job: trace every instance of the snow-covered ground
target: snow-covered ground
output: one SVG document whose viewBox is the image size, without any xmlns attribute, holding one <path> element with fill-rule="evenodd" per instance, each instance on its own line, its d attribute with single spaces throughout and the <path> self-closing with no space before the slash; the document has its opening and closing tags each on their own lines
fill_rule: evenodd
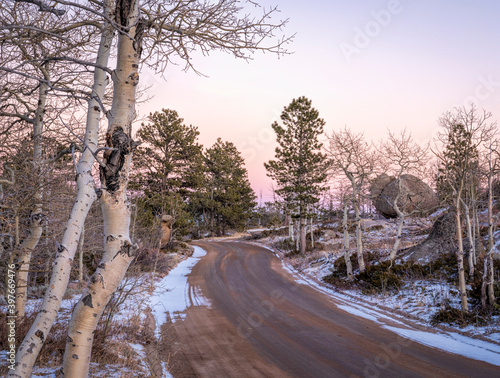
<svg viewBox="0 0 500 378">
<path fill-rule="evenodd" d="M 148 304 L 151 309 L 156 321 L 156 336 L 159 336 L 161 327 L 167 320 L 174 322 L 185 317 L 184 313 L 187 308 L 193 306 L 210 306 L 210 302 L 200 294 L 198 288 L 187 285 L 187 276 L 193 267 L 206 253 L 202 248 L 194 245 L 194 254 L 181 262 L 163 278 L 155 284 L 155 290 L 148 299 Z"/>
</svg>

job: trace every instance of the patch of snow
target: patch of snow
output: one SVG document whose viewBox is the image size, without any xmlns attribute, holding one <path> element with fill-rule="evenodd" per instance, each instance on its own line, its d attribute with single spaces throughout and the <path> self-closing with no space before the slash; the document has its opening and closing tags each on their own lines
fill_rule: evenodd
<svg viewBox="0 0 500 378">
<path fill-rule="evenodd" d="M 187 277 L 191 270 L 201 257 L 206 256 L 206 251 L 197 246 L 194 246 L 194 252 L 192 256 L 181 262 L 172 270 L 159 282 L 155 285 L 156 287 L 148 301 L 151 309 L 156 321 L 156 329 L 155 334 L 158 339 L 160 333 L 161 327 L 169 318 L 173 323 L 177 319 L 183 319 L 185 316 L 184 312 L 188 307 L 195 306 L 210 306 L 210 301 L 202 296 L 199 288 L 190 286 L 187 281 Z"/>
<path fill-rule="evenodd" d="M 419 330 L 399 328 L 385 325 L 383 327 L 406 338 L 417 342 L 426 345 L 469 358 L 486 362 L 495 365 L 500 366 L 500 346 L 492 343 L 474 339 L 453 333 L 432 333 Z"/>
</svg>

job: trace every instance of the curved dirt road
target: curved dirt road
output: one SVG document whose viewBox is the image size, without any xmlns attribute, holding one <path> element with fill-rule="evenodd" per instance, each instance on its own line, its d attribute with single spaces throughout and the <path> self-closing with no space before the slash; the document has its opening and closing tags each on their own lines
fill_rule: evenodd
<svg viewBox="0 0 500 378">
<path fill-rule="evenodd" d="M 281 263 L 270 251 L 254 245 L 236 242 L 196 242 L 208 253 L 194 267 L 189 277 L 187 295 L 196 301 L 196 293 L 200 293 L 211 302 L 210 306 L 192 306 L 187 309 L 185 319 L 163 326 L 163 358 L 169 358 L 172 374 L 176 377 L 391 377 L 499 377 L 500 367 L 434 349 L 403 338 L 371 321 L 347 313 L 337 307 L 334 300 L 323 293 L 308 286 L 295 283 L 292 276 L 281 267 Z"/>
</svg>

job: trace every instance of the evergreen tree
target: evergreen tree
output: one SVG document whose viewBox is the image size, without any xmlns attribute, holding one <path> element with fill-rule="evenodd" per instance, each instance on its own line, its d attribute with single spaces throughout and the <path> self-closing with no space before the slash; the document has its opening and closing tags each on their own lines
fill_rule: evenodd
<svg viewBox="0 0 500 378">
<path fill-rule="evenodd" d="M 194 126 L 187 126 L 174 110 L 162 109 L 162 111 L 149 114 L 149 124 L 142 124 L 137 134 L 144 144 L 135 153 L 134 169 L 131 175 L 131 188 L 140 191 L 143 195 L 137 199 L 137 204 L 142 210 L 140 218 L 143 226 L 152 226 L 155 222 L 155 217 L 165 214 L 171 215 L 174 220 L 172 227 L 172 237 L 187 234 L 193 222 L 191 213 L 190 200 L 194 192 L 201 186 L 203 178 L 203 163 L 202 146 L 196 142 L 200 131 Z"/>
<path fill-rule="evenodd" d="M 276 193 L 284 199 L 287 210 L 295 217 L 299 218 L 300 236 L 300 252 L 305 253 L 305 240 L 306 228 L 305 221 L 308 216 L 308 207 L 317 203 L 322 192 L 327 189 L 325 185 L 327 177 L 326 170 L 326 157 L 321 151 L 322 143 L 317 139 L 323 132 L 324 120 L 320 118 L 318 111 L 311 106 L 311 101 L 305 97 L 300 97 L 291 102 L 283 111 L 281 115 L 282 126 L 275 121 L 272 125 L 277 137 L 278 146 L 275 151 L 275 159 L 264 164 L 268 172 L 268 176 L 274 179 L 278 186 Z"/>
<path fill-rule="evenodd" d="M 218 235 L 225 234 L 227 228 L 242 229 L 245 227 L 247 221 L 252 215 L 252 211 L 256 205 L 256 196 L 249 183 L 247 170 L 244 166 L 244 160 L 239 152 L 231 142 L 223 142 L 219 137 L 217 141 L 211 148 L 206 150 L 205 157 L 206 174 L 205 193 L 205 214 L 209 213 L 210 230 L 217 233 Z"/>
<path fill-rule="evenodd" d="M 478 153 L 485 142 L 491 140 L 496 126 L 488 122 L 491 113 L 484 111 L 480 114 L 474 105 L 469 108 L 456 108 L 454 112 L 447 112 L 440 119 L 440 123 L 443 128 L 443 132 L 437 135 L 444 145 L 444 149 L 436 154 L 441 164 L 438 180 L 438 186 L 442 193 L 450 193 L 449 198 L 455 213 L 457 235 L 457 260 L 459 280 L 459 288 L 463 311 L 468 312 L 467 286 L 464 270 L 463 215 L 467 222 L 468 237 L 472 246 L 469 256 L 470 273 L 473 273 L 475 241 L 472 231 L 477 227 L 472 225 L 472 219 L 476 219 L 476 225 L 478 225 L 477 216 L 470 217 L 470 205 L 477 206 L 476 195 L 477 190 L 473 189 L 477 184 Z"/>
</svg>

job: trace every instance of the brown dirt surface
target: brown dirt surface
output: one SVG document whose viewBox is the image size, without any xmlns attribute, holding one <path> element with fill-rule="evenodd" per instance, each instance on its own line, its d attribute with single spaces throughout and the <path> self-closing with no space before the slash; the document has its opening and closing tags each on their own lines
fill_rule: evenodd
<svg viewBox="0 0 500 378">
<path fill-rule="evenodd" d="M 499 367 L 442 351 L 401 337 L 374 322 L 342 311 L 335 299 L 310 286 L 297 283 L 291 274 L 284 270 L 280 261 L 271 251 L 255 245 L 238 242 L 198 242 L 199 246 L 206 250 L 207 254 L 193 268 L 188 278 L 187 301 L 192 300 L 191 293 L 199 292 L 211 302 L 210 306 L 190 306 L 185 312 L 185 318 L 166 323 L 162 329 L 161 359 L 169 362 L 171 373 L 176 377 L 384 377 L 498 377 Z"/>
</svg>

